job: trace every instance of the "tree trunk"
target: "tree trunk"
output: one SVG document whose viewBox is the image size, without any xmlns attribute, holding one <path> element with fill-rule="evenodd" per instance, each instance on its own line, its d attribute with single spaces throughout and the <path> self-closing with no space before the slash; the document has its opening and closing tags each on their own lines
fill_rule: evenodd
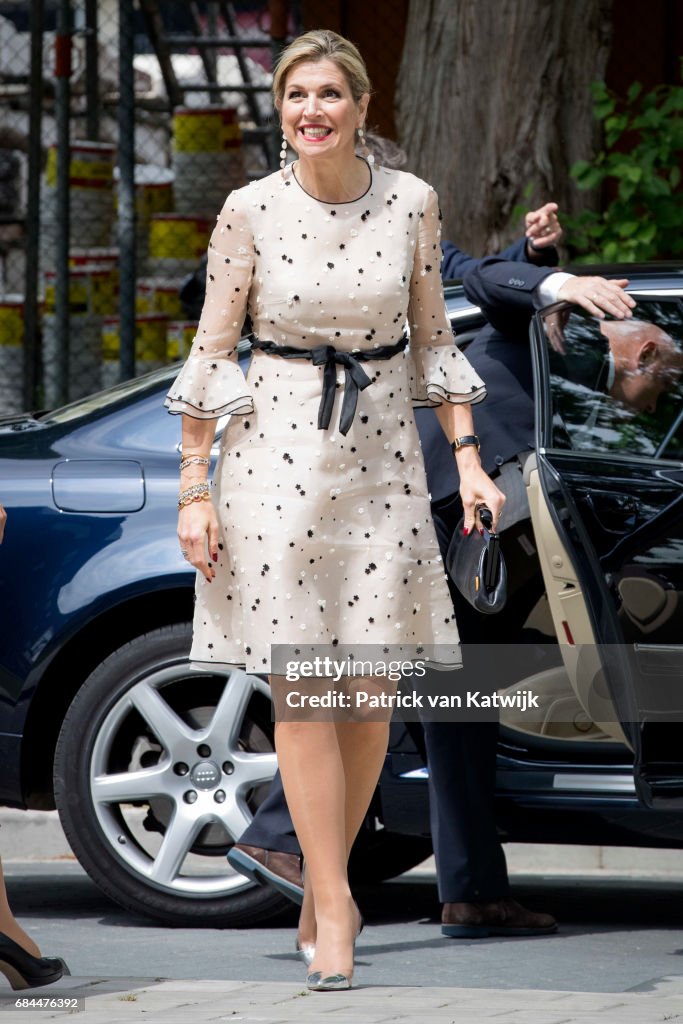
<svg viewBox="0 0 683 1024">
<path fill-rule="evenodd" d="M 590 83 L 603 78 L 610 47 L 612 0 L 411 0 L 397 93 L 397 121 L 401 143 L 408 155 L 408 167 L 437 188 L 444 217 L 444 234 L 475 255 L 493 251 L 520 234 L 521 219 L 513 212 L 517 203 L 530 210 L 552 199 L 572 215 L 595 201 L 589 193 L 579 191 L 568 175 L 574 160 L 591 157 L 596 139 Z"/>
</svg>

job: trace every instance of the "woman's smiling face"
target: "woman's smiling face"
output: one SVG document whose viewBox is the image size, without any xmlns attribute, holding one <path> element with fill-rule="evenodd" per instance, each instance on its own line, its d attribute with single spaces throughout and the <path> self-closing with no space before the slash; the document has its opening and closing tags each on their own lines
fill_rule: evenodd
<svg viewBox="0 0 683 1024">
<path fill-rule="evenodd" d="M 340 155 L 352 155 L 355 151 L 355 135 L 357 128 L 363 124 L 369 96 L 365 93 L 358 104 L 354 100 L 349 83 L 343 70 L 332 60 L 324 59 L 316 62 L 304 61 L 294 66 L 287 76 L 280 110 L 283 130 L 289 143 L 301 157 L 316 159 L 334 157 Z"/>
</svg>

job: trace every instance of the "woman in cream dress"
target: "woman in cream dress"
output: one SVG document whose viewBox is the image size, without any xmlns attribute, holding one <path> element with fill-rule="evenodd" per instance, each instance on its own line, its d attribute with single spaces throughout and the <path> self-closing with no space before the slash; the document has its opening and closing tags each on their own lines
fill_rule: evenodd
<svg viewBox="0 0 683 1024">
<path fill-rule="evenodd" d="M 333 33 L 319 30 L 296 39 L 282 55 L 273 83 L 285 139 L 299 157 L 293 165 L 232 193 L 221 210 L 209 245 L 206 299 L 192 352 L 166 400 L 171 412 L 184 414 L 179 536 L 185 557 L 199 569 L 192 658 L 271 673 L 271 646 L 281 644 L 343 659 L 362 645 L 414 660 L 427 648 L 436 664 L 457 665 L 459 638 L 431 517 L 424 469 L 412 407 L 433 404 L 450 441 L 473 433 L 469 403 L 483 399 L 485 387 L 453 342 L 441 288 L 438 201 L 432 188 L 411 174 L 375 167 L 355 153 L 370 97 L 367 73 L 355 46 Z M 349 850 L 367 811 L 387 748 L 387 722 L 277 722 L 276 746 L 286 794 L 306 863 L 306 894 L 302 915 L 314 915 L 318 942 L 307 984 L 316 991 L 350 986 L 358 912 L 349 891 L 346 867 Z M 467 528 L 473 528 L 477 501 L 499 513 L 503 498 L 481 469 L 476 446 L 466 444 L 457 450 Z M 247 311 L 257 340 L 246 380 L 236 361 L 236 347 Z M 211 489 L 204 479 L 217 416 L 231 412 Z"/>
</svg>

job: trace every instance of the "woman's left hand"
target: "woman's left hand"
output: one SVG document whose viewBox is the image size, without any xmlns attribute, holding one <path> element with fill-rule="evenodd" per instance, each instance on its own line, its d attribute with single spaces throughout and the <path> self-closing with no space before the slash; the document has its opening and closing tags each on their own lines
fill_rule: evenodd
<svg viewBox="0 0 683 1024">
<path fill-rule="evenodd" d="M 477 512 L 477 506 L 484 505 L 488 507 L 493 517 L 493 530 L 495 531 L 505 500 L 505 496 L 485 472 L 477 461 L 470 466 L 459 465 L 460 481 L 460 492 L 464 513 L 464 531 L 466 535 L 474 528 L 481 529 L 482 525 Z"/>
</svg>

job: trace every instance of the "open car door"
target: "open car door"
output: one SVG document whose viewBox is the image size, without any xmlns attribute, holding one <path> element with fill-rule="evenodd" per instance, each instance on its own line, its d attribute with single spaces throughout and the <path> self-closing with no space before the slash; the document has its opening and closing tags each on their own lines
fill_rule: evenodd
<svg viewBox="0 0 683 1024">
<path fill-rule="evenodd" d="M 626 741 L 634 753 L 634 779 L 639 798 L 650 807 L 683 807 L 683 384 L 683 302 L 669 292 L 667 296 L 633 294 L 637 301 L 633 319 L 625 322 L 593 319 L 573 305 L 558 304 L 536 314 L 531 329 L 537 403 L 536 454 L 525 467 L 532 515 L 550 607 L 565 665 L 578 698 L 588 715 L 612 736 Z"/>
</svg>

